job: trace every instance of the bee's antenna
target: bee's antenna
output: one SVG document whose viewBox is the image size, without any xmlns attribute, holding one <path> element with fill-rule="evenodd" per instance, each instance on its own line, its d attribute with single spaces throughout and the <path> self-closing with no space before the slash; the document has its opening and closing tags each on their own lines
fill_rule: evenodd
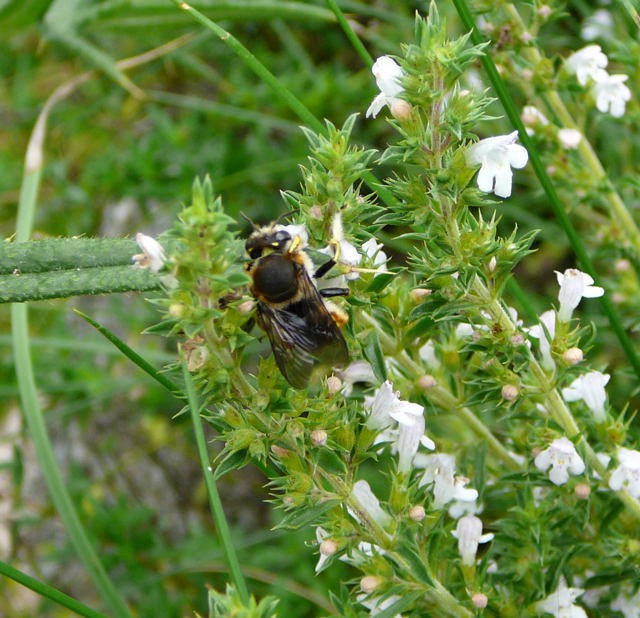
<svg viewBox="0 0 640 618">
<path fill-rule="evenodd" d="M 292 210 L 281 215 L 276 219 L 276 223 L 280 223 L 286 218 L 296 213 L 296 211 L 294 210 Z"/>
<path fill-rule="evenodd" d="M 254 231 L 258 231 L 259 227 L 254 223 L 252 219 L 247 216 L 244 212 L 240 211 L 240 213 L 241 217 L 245 219 L 252 227 Z"/>
</svg>

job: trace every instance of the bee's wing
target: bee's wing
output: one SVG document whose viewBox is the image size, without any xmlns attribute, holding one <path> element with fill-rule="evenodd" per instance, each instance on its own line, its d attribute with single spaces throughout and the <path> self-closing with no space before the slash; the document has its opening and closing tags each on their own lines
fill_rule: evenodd
<svg viewBox="0 0 640 618">
<path fill-rule="evenodd" d="M 262 302 L 258 303 L 259 319 L 269 338 L 278 367 L 288 382 L 297 388 L 304 388 L 308 383 L 315 367 L 320 365 L 328 367 L 341 366 L 348 362 L 348 350 L 342 333 L 327 309 L 315 286 L 302 267 L 297 274 L 298 280 L 299 300 L 282 309 L 276 309 Z"/>
</svg>

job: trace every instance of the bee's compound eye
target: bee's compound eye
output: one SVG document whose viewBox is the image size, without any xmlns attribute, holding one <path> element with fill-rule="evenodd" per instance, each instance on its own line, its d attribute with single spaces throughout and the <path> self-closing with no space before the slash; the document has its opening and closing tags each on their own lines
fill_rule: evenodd
<svg viewBox="0 0 640 618">
<path fill-rule="evenodd" d="M 248 252 L 251 259 L 256 259 L 260 257 L 262 252 L 261 248 L 259 247 L 252 247 Z"/>
<path fill-rule="evenodd" d="M 273 239 L 272 246 L 277 247 L 287 241 L 291 239 L 291 235 L 287 231 L 283 230 L 279 230 L 274 234 Z"/>
</svg>

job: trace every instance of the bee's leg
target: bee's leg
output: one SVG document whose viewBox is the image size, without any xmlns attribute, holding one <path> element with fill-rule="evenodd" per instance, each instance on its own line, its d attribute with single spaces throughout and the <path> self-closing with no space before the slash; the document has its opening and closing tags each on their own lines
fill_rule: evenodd
<svg viewBox="0 0 640 618">
<path fill-rule="evenodd" d="M 350 294 L 350 290 L 347 288 L 339 288 L 328 288 L 320 289 L 319 292 L 322 297 L 327 298 L 339 296 L 347 296 Z"/>
<path fill-rule="evenodd" d="M 336 264 L 335 259 L 330 259 L 323 264 L 316 270 L 314 274 L 314 278 L 319 279 L 328 273 Z"/>
</svg>

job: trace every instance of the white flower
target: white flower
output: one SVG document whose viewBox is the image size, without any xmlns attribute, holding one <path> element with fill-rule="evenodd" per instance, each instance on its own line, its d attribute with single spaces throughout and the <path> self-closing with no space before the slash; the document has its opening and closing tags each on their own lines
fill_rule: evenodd
<svg viewBox="0 0 640 618">
<path fill-rule="evenodd" d="M 374 76 L 380 92 L 374 99 L 366 112 L 366 117 L 375 117 L 386 104 L 390 107 L 398 100 L 397 95 L 403 92 L 403 88 L 400 82 L 404 74 L 403 70 L 393 59 L 388 56 L 381 56 L 376 61 L 372 67 L 372 72 Z"/>
<path fill-rule="evenodd" d="M 555 320 L 556 316 L 555 311 L 549 310 L 540 315 L 540 324 L 535 325 L 529 329 L 528 334 L 533 337 L 538 339 L 542 358 L 542 363 L 545 368 L 551 370 L 556 366 L 551 355 L 551 343 L 555 335 Z"/>
<path fill-rule="evenodd" d="M 407 474 L 411 469 L 414 458 L 421 444 L 430 450 L 435 450 L 435 443 L 425 435 L 425 422 L 423 414 L 412 416 L 410 423 L 400 424 L 398 428 L 398 434 L 392 450 L 399 455 L 398 469 L 400 473 Z"/>
<path fill-rule="evenodd" d="M 434 508 L 440 508 L 453 500 L 471 501 L 477 499 L 479 493 L 474 489 L 464 487 L 468 480 L 463 477 L 455 478 L 455 460 L 453 456 L 445 453 L 426 455 L 418 453 L 413 460 L 416 467 L 425 468 L 425 472 L 419 483 L 419 487 L 433 483 L 434 503 Z"/>
<path fill-rule="evenodd" d="M 543 600 L 538 602 L 536 606 L 537 611 L 551 614 L 557 618 L 588 618 L 586 612 L 579 606 L 573 604 L 573 601 L 583 594 L 584 590 L 579 588 L 567 588 L 565 577 L 561 577 L 556 591 L 551 594 Z"/>
<path fill-rule="evenodd" d="M 549 478 L 556 485 L 560 485 L 566 483 L 569 478 L 569 473 L 576 475 L 582 474 L 585 469 L 585 465 L 582 459 L 577 452 L 572 442 L 565 437 L 563 437 L 553 441 L 549 447 L 537 455 L 535 459 L 535 466 L 542 471 L 546 471 L 550 466 Z"/>
<path fill-rule="evenodd" d="M 363 244 L 361 248 L 368 259 L 370 260 L 377 271 L 376 276 L 386 270 L 387 256 L 383 250 L 382 252 L 383 245 L 375 240 L 375 238 L 371 238 Z"/>
<path fill-rule="evenodd" d="M 360 382 L 374 384 L 376 381 L 376 377 L 370 364 L 364 360 L 358 360 L 349 364 L 343 371 L 339 372 L 339 376 L 343 382 L 342 392 L 345 396 L 349 396 L 353 390 L 353 385 Z"/>
<path fill-rule="evenodd" d="M 366 598 L 369 596 L 365 594 L 361 594 L 356 596 L 359 603 L 360 603 L 370 610 L 370 616 L 375 616 L 388 608 L 401 599 L 401 596 L 393 595 L 383 600 L 380 596 L 372 598 Z M 396 614 L 393 618 L 401 618 L 400 614 Z"/>
<path fill-rule="evenodd" d="M 597 81 L 607 74 L 604 69 L 608 63 L 608 58 L 601 50 L 600 45 L 589 45 L 569 56 L 565 62 L 565 66 L 570 72 L 575 74 L 580 85 L 585 86 L 589 78 Z"/>
<path fill-rule="evenodd" d="M 136 233 L 136 241 L 139 247 L 144 252 L 133 256 L 134 267 L 141 268 L 149 268 L 152 272 L 157 272 L 163 267 L 165 260 L 165 256 L 163 248 L 158 241 L 151 237 L 141 233 Z"/>
<path fill-rule="evenodd" d="M 282 227 L 283 229 L 289 233 L 292 239 L 297 236 L 300 240 L 300 244 L 299 249 L 304 249 L 308 244 L 308 233 L 305 225 L 301 224 L 290 224 Z"/>
<path fill-rule="evenodd" d="M 570 321 L 573 310 L 577 307 L 583 297 L 588 298 L 601 297 L 604 293 L 603 288 L 593 285 L 594 281 L 591 276 L 577 269 L 568 269 L 563 273 L 556 271 L 557 278 L 560 288 L 558 297 L 560 305 L 558 313 L 558 319 L 562 322 Z"/>
<path fill-rule="evenodd" d="M 477 503 L 477 492 L 474 490 L 469 490 L 465 489 L 464 492 L 471 491 L 476 492 L 476 497 L 470 500 L 466 500 L 456 499 L 451 502 L 448 511 L 449 515 L 454 519 L 457 519 L 464 515 L 474 515 L 480 513 L 482 509 Z M 454 482 L 454 484 L 461 484 L 464 490 L 464 484 L 469 481 L 464 477 L 458 476 Z"/>
<path fill-rule="evenodd" d="M 600 9 L 596 11 L 586 19 L 581 29 L 581 37 L 586 41 L 590 41 L 599 38 L 613 38 L 613 20 L 610 12 L 605 9 Z"/>
<path fill-rule="evenodd" d="M 365 515 L 372 519 L 383 528 L 391 522 L 391 517 L 381 507 L 379 501 L 372 491 L 367 481 L 361 480 L 354 484 L 351 492 L 351 496 L 358 504 L 362 511 L 354 511 L 351 507 L 347 507 L 349 514 L 360 523 L 364 523 L 362 515 Z"/>
<path fill-rule="evenodd" d="M 369 396 L 365 397 L 364 408 L 369 411 L 369 416 L 365 425 L 370 429 L 380 431 L 392 425 L 393 420 L 390 415 L 390 411 L 400 402 L 399 393 L 393 391 L 392 383 L 387 380 L 377 389 L 373 397 Z"/>
<path fill-rule="evenodd" d="M 326 562 L 330 558 L 331 554 L 327 554 L 323 553 L 322 548 L 319 551 L 319 559 L 317 564 L 315 568 L 315 573 L 320 572 L 323 568 Z M 329 533 L 321 527 L 316 527 L 316 539 L 318 544 L 321 545 L 323 541 L 329 537 Z"/>
<path fill-rule="evenodd" d="M 469 566 L 474 563 L 478 548 L 478 543 L 485 543 L 493 539 L 494 535 L 493 533 L 482 534 L 482 521 L 474 515 L 470 514 L 459 519 L 456 528 L 452 533 L 458 540 L 458 549 L 464 565 Z"/>
<path fill-rule="evenodd" d="M 350 269 L 358 265 L 362 258 L 355 246 L 350 243 L 345 239 L 341 215 L 338 211 L 334 216 L 332 223 L 332 228 L 331 245 L 319 250 L 320 253 L 330 255 L 337 263 L 346 267 L 346 279 L 357 279 L 360 275 Z"/>
<path fill-rule="evenodd" d="M 338 559 L 354 566 L 359 566 L 366 562 L 369 559 L 377 555 L 385 555 L 386 551 L 377 545 L 366 542 L 359 542 L 356 548 L 353 549 L 351 554 L 344 554 Z"/>
<path fill-rule="evenodd" d="M 611 604 L 611 609 L 621 612 L 625 618 L 640 618 L 640 589 L 634 594 L 636 595 L 631 596 L 631 590 L 629 587 L 625 587 Z"/>
<path fill-rule="evenodd" d="M 558 131 L 558 138 L 560 143 L 563 148 L 568 149 L 576 149 L 578 146 L 582 138 L 582 134 L 578 130 L 569 128 L 563 128 Z"/>
<path fill-rule="evenodd" d="M 625 111 L 626 102 L 631 99 L 631 90 L 623 83 L 628 79 L 628 75 L 620 74 L 610 75 L 606 74 L 593 85 L 593 94 L 596 100 L 596 106 L 599 111 L 603 113 L 609 112 L 615 118 L 622 117 Z"/>
<path fill-rule="evenodd" d="M 571 402 L 581 400 L 586 404 L 593 413 L 596 423 L 604 422 L 605 418 L 605 404 L 606 396 L 605 387 L 611 377 L 598 371 L 592 371 L 578 377 L 567 387 L 562 390 L 562 394 L 566 401 Z"/>
<path fill-rule="evenodd" d="M 527 126 L 534 126 L 538 124 L 544 126 L 549 124 L 549 122 L 545 115 L 537 108 L 531 105 L 528 105 L 523 108 L 521 115 L 522 122 Z"/>
<path fill-rule="evenodd" d="M 460 323 L 456 326 L 455 333 L 456 338 L 460 338 L 469 337 L 473 336 L 474 332 L 473 324 L 467 323 Z"/>
<path fill-rule="evenodd" d="M 472 165 L 481 165 L 477 180 L 478 186 L 482 192 L 492 192 L 501 197 L 506 198 L 511 195 L 512 175 L 511 167 L 518 169 L 523 168 L 528 160 L 527 150 L 522 146 L 515 143 L 519 134 L 515 131 L 510 134 L 492 137 L 481 140 L 469 148 L 467 155 L 468 162 Z"/>
<path fill-rule="evenodd" d="M 617 452 L 617 457 L 619 465 L 612 473 L 609 479 L 609 487 L 616 491 L 624 489 L 632 496 L 637 499 L 640 498 L 640 452 L 634 450 L 623 448 L 619 448 Z"/>
<path fill-rule="evenodd" d="M 439 359 L 435 356 L 435 346 L 432 340 L 428 340 L 424 345 L 419 348 L 418 353 L 419 358 L 428 366 L 432 368 L 436 369 L 440 367 L 440 363 Z"/>
</svg>

